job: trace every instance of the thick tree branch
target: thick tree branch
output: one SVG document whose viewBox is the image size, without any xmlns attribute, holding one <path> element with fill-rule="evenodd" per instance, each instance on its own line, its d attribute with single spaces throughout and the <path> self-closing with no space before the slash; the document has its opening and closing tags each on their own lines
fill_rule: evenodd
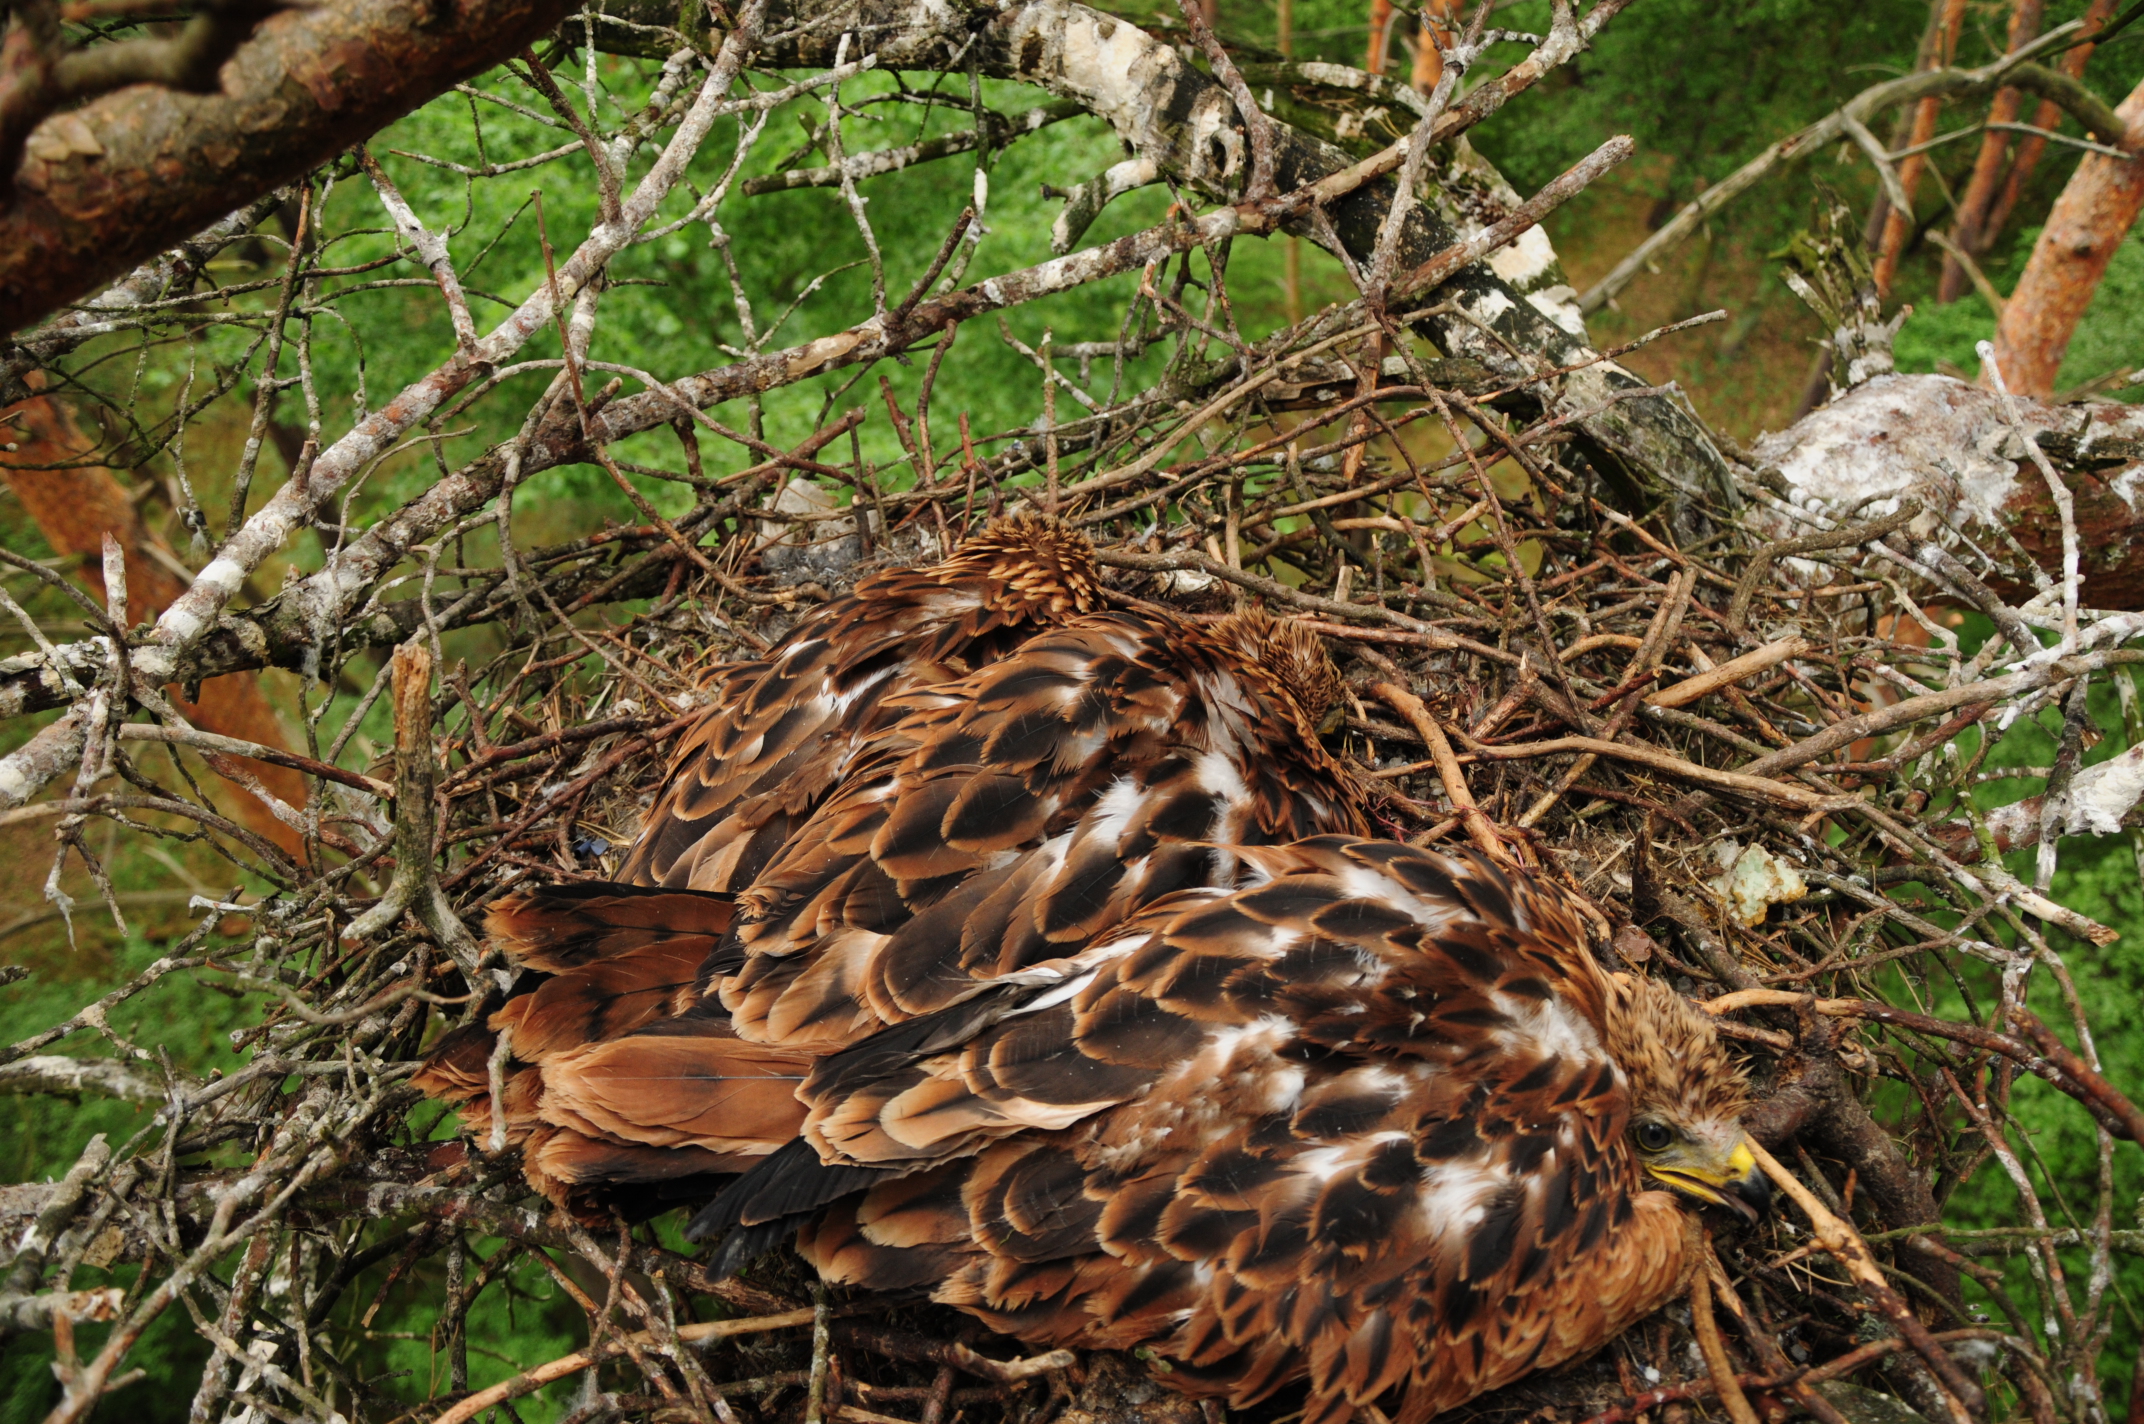
<svg viewBox="0 0 2144 1424">
<path fill-rule="evenodd" d="M 1808 520 L 1811 514 L 1841 520 L 1858 507 L 1864 519 L 1912 500 L 1926 513 L 1913 528 L 1913 543 L 1932 530 L 1985 582 L 2008 596 L 2034 589 L 2034 567 L 2059 581 L 2063 564 L 2062 523 L 2045 481 L 2032 469 L 1995 393 L 1938 375 L 1888 375 L 1866 382 L 1783 432 L 1760 437 L 1752 447 L 1756 463 L 1777 473 L 1798 514 L 1790 517 L 1784 507 L 1754 516 L 1787 539 L 1828 527 Z M 2136 407 L 2112 402 L 2059 406 L 2020 401 L 2022 423 L 2068 484 L 2083 550 L 2082 591 L 2085 603 L 2098 608 L 2144 609 L 2144 519 L 2129 493 L 2144 474 L 2144 417 Z M 1962 533 L 1981 553 L 1955 542 Z M 1890 543 L 1904 550 L 1910 542 L 1901 536 Z"/>
<path fill-rule="evenodd" d="M 567 13 L 565 0 L 351 0 L 282 13 L 266 21 L 223 67 L 224 91 L 198 96 L 156 86 L 133 86 L 46 121 L 30 135 L 25 157 L 13 172 L 14 195 L 0 212 L 0 331 L 18 330 L 230 211 L 233 204 L 277 188 L 442 91 L 524 47 Z"/>
</svg>

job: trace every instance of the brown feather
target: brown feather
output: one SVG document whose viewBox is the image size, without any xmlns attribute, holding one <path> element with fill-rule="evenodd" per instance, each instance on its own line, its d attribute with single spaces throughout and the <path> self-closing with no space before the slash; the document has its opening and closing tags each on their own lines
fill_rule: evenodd
<svg viewBox="0 0 2144 1424">
<path fill-rule="evenodd" d="M 1064 990 L 1020 990 L 1055 1006 L 1011 1016 L 902 1069 L 878 1092 L 844 1066 L 872 1048 L 824 1061 L 802 1090 L 813 1110 L 806 1134 L 832 1162 L 854 1141 L 924 1170 L 875 1185 L 799 1245 L 831 1278 L 867 1283 L 936 1279 L 935 1296 L 1031 1342 L 1151 1349 L 1173 1361 L 1172 1383 L 1246 1407 L 1293 1380 L 1310 1381 L 1309 1418 L 1338 1422 L 1371 1401 L 1411 1424 L 1525 1373 L 1586 1353 L 1679 1288 L 1690 1220 L 1666 1192 L 1648 1191 L 1627 1132 L 1635 1089 L 1648 1110 L 1710 1113 L 1740 1105 L 1738 1079 L 1698 1015 L 1666 992 L 1610 982 L 1587 953 L 1582 920 L 1555 889 L 1475 858 L 1331 837 L 1240 851 L 1257 884 L 1183 892 L 1143 909 L 1064 973 Z M 1677 1074 L 1678 1033 L 1703 1088 Z M 1641 1072 L 1620 1055 L 1652 1055 Z"/>
<path fill-rule="evenodd" d="M 629 863 L 629 877 L 664 889 L 527 891 L 499 902 L 489 927 L 512 961 L 541 975 L 489 1017 L 513 1048 L 502 1111 L 538 1190 L 584 1216 L 627 1189 L 683 1190 L 715 1173 L 746 1172 L 691 1229 L 810 1216 L 797 1245 L 827 1279 L 876 1288 L 918 1287 L 1026 1341 L 1154 1351 L 1179 1387 L 1248 1407 L 1294 1381 L 1308 1384 L 1305 1424 L 1338 1424 L 1374 1401 L 1395 1424 L 1416 1424 L 1497 1384 L 1580 1356 L 1668 1298 L 1690 1261 L 1691 1221 L 1632 1142 L 1632 1122 L 1657 1117 L 1716 1147 L 1739 1134 L 1740 1078 L 1704 1019 L 1664 987 L 1604 976 L 1587 951 L 1583 918 L 1558 889 L 1477 858 L 1364 839 L 1366 790 L 1318 744 L 1316 725 L 1342 688 L 1317 639 L 1256 612 L 1196 625 L 1163 613 L 1102 613 L 1083 543 L 1039 522 L 1000 528 L 935 568 L 878 576 L 803 620 L 765 659 L 721 671 Z M 480 1121 L 489 1114 L 490 1035 L 466 1029 L 443 1040 L 418 1081 Z"/>
<path fill-rule="evenodd" d="M 1317 742 L 1313 699 L 1334 688 L 1304 670 L 1307 642 L 1289 626 L 1249 614 L 1204 627 L 1159 614 L 1109 614 L 1079 617 L 965 679 L 886 699 L 887 709 L 904 711 L 753 882 L 739 892 L 742 968 L 719 987 L 743 1034 L 828 1051 L 880 1027 L 955 1004 L 1002 978 L 1065 963 L 1146 905 L 1190 886 L 1234 883 L 1240 863 L 1226 847 L 1365 830 L 1362 787 Z M 761 967 L 791 957 L 840 960 L 825 970 Z"/>
<path fill-rule="evenodd" d="M 666 781 L 622 872 L 628 882 L 728 891 L 746 886 L 891 719 L 888 699 L 963 676 L 1012 652 L 1035 633 L 1100 605 L 1091 547 L 1083 535 L 1053 521 L 1018 516 L 995 522 L 938 565 L 868 575 L 849 596 L 818 606 L 760 660 L 722 668 L 711 681 L 709 709 L 677 742 Z"/>
</svg>

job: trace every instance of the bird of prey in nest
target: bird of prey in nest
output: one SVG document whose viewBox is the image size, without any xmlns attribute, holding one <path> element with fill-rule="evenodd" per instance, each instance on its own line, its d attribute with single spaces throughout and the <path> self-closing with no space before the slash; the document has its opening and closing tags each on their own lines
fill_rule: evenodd
<svg viewBox="0 0 2144 1424">
<path fill-rule="evenodd" d="M 944 618 L 929 670 L 866 607 L 833 605 L 730 679 L 673 774 L 633 868 L 650 883 L 521 889 L 492 908 L 492 940 L 530 974 L 500 1009 L 441 1043 L 418 1083 L 521 1144 L 530 1181 L 570 1211 L 708 1199 L 690 1233 L 722 1233 L 729 1267 L 789 1235 L 827 1279 L 876 1288 L 922 1287 L 1006 1333 L 1039 1343 L 1152 1350 L 1177 1387 L 1244 1406 L 1303 1382 L 1309 1424 L 1334 1424 L 1373 1402 L 1402 1424 L 1593 1350 L 1677 1291 L 1695 1259 L 1692 1201 L 1756 1217 L 1768 1196 L 1740 1131 L 1744 1084 L 1705 1017 L 1666 987 L 1601 971 L 1574 901 L 1547 882 L 1478 858 L 1365 839 L 1364 789 L 1316 740 L 1340 684 L 1313 640 L 1255 614 L 1198 625 L 1161 614 L 1090 613 L 1055 595 L 1019 617 L 1018 646 L 976 655 L 991 634 Z M 832 629 L 882 639 L 878 661 L 848 658 Z"/>
<path fill-rule="evenodd" d="M 624 1185 L 656 1183 L 708 1195 L 698 1177 L 736 1171 L 794 1139 L 802 1114 L 792 1090 L 818 1056 L 962 1000 L 1003 979 L 1046 974 L 1148 904 L 1185 887 L 1236 883 L 1236 847 L 1366 831 L 1363 785 L 1318 742 L 1318 722 L 1339 699 L 1339 678 L 1314 635 L 1253 611 L 1199 624 L 1162 611 L 1075 613 L 1094 588 L 1084 541 L 1041 522 L 998 526 L 943 566 L 878 577 L 795 628 L 768 656 L 719 680 L 716 700 L 674 765 L 628 869 L 654 883 L 517 889 L 492 906 L 488 928 L 508 960 L 535 973 L 505 1005 L 438 1046 L 419 1086 L 463 1103 L 473 1123 L 488 1119 L 497 1032 L 508 1035 L 497 1115 L 533 1183 L 555 1202 L 602 1216 Z M 892 622 L 875 610 L 897 600 L 908 611 Z"/>
</svg>

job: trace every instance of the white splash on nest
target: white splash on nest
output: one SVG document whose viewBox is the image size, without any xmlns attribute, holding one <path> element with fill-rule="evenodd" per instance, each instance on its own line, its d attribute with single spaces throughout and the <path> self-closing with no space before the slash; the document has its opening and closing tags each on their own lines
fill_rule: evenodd
<svg viewBox="0 0 2144 1424">
<path fill-rule="evenodd" d="M 1793 864 L 1775 858 L 1761 844 L 1744 847 L 1729 839 L 1715 844 L 1714 851 L 1723 873 L 1709 882 L 1710 888 L 1724 900 L 1730 913 L 1745 927 L 1754 928 L 1763 922 L 1771 906 L 1801 900 L 1807 893 L 1807 885 Z"/>
<path fill-rule="evenodd" d="M 1902 498 L 1918 499 L 1925 512 L 1912 531 L 1920 538 L 1962 518 L 1993 520 L 2015 490 L 2025 452 L 1993 394 L 1946 376 L 1889 375 L 1870 380 L 1785 431 L 1760 437 L 1752 450 L 1760 464 L 1776 466 L 1793 491 L 1794 502 L 1804 508 L 1841 514 L 1856 508 L 1863 519 L 1896 511 Z"/>
</svg>

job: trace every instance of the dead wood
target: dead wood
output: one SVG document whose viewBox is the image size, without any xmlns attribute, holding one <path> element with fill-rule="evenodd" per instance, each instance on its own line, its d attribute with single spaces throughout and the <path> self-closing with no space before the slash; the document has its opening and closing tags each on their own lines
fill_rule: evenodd
<svg viewBox="0 0 2144 1424">
<path fill-rule="evenodd" d="M 0 207 L 0 330 L 16 332 L 255 197 L 280 186 L 447 88 L 523 48 L 566 13 L 562 0 L 466 0 L 441 7 L 415 0 L 361 0 L 280 13 L 262 24 L 228 62 L 223 91 L 197 96 L 154 84 L 137 84 L 45 121 L 29 134 L 19 167 L 9 155 L 13 191 Z"/>
</svg>

